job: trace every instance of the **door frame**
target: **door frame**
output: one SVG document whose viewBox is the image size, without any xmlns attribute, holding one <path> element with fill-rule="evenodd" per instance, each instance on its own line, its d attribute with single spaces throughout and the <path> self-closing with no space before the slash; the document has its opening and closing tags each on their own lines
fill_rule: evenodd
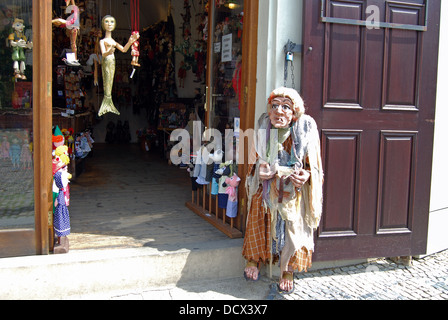
<svg viewBox="0 0 448 320">
<path fill-rule="evenodd" d="M 52 138 L 52 48 L 52 27 L 51 23 L 52 15 L 52 1 L 44 0 L 32 0 L 33 28 L 33 74 L 33 126 L 34 166 L 35 222 L 35 229 L 17 229 L 0 231 L 0 258 L 17 256 L 49 254 L 50 248 L 48 215 L 52 212 L 52 172 L 51 168 L 52 154 L 51 142 Z"/>
<path fill-rule="evenodd" d="M 258 28 L 258 22 L 259 4 L 258 0 L 244 0 L 244 18 L 242 48 L 242 67 L 241 88 L 242 104 L 240 108 L 240 128 L 243 132 L 248 129 L 254 128 L 254 123 L 256 100 L 257 62 L 257 58 Z M 246 149 L 244 155 L 245 159 L 243 164 L 238 165 L 238 175 L 241 179 L 238 190 L 238 203 L 239 213 L 235 223 L 235 228 L 244 233 L 246 223 L 247 211 L 247 196 L 244 188 L 246 175 L 248 170 L 248 155 Z M 211 57 L 213 50 L 213 23 L 209 19 L 208 28 L 208 48 L 207 61 L 208 71 L 206 75 L 206 98 L 205 117 L 206 121 L 205 126 L 209 129 L 209 113 L 212 100 L 212 96 L 209 89 L 212 78 Z M 212 219 L 208 219 L 204 218 L 216 227 L 225 231 L 220 224 L 220 222 L 216 222 Z M 209 17 L 213 17 L 214 12 L 211 4 L 209 10 Z M 194 211 L 203 218 L 204 216 L 197 207 Z"/>
</svg>

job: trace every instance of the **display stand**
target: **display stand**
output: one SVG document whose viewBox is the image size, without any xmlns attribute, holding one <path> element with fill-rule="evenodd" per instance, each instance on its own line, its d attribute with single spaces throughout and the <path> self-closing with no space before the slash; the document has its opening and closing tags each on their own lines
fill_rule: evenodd
<svg viewBox="0 0 448 320">
<path fill-rule="evenodd" d="M 53 126 L 59 126 L 59 128 L 73 128 L 74 132 L 80 132 L 85 130 L 91 122 L 92 112 L 87 112 L 79 114 L 71 115 L 67 115 L 63 113 L 65 109 L 53 108 Z M 73 158 L 69 165 L 69 171 L 72 175 L 72 181 L 76 180 L 77 176 L 81 175 L 83 164 L 84 159 L 75 158 L 73 162 Z"/>
<path fill-rule="evenodd" d="M 161 145 L 162 155 L 165 159 L 169 160 L 169 153 L 172 147 L 169 138 L 172 132 L 177 129 L 185 128 L 188 120 L 187 117 L 187 108 L 185 104 L 180 102 L 173 102 L 169 103 L 164 103 L 160 105 L 159 110 L 159 116 L 158 127 L 157 127 L 159 139 L 162 143 Z"/>
</svg>

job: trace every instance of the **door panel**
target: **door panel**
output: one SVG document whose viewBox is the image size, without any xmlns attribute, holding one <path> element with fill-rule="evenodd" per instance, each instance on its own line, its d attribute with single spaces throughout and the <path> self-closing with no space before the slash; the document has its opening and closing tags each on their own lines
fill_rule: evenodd
<svg viewBox="0 0 448 320">
<path fill-rule="evenodd" d="M 362 46 L 363 42 L 361 28 L 354 28 L 350 26 L 333 24 L 326 31 L 327 35 L 325 44 L 324 87 L 324 108 L 361 108 L 360 96 L 360 78 L 362 74 Z M 330 2 L 330 9 L 333 16 L 349 19 L 362 19 L 362 3 L 338 3 Z M 342 60 L 338 58 L 342 56 L 346 57 Z M 340 85 L 342 78 L 344 83 Z"/>
<path fill-rule="evenodd" d="M 324 215 L 319 232 L 319 237 L 348 236 L 355 236 L 358 232 L 357 223 L 359 215 L 358 204 L 357 205 L 358 194 L 360 138 L 362 132 L 358 131 L 338 131 L 324 130 L 322 143 L 323 147 L 323 155 L 324 163 L 328 164 L 325 178 L 324 193 L 326 196 L 326 200 L 324 204 L 324 211 L 331 211 L 333 215 Z M 328 161 L 339 158 L 341 158 L 337 161 Z M 338 190 L 338 192 L 331 192 L 334 190 Z"/>
<path fill-rule="evenodd" d="M 321 224 L 316 235 L 315 259 L 321 261 L 333 259 L 350 259 L 385 256 L 411 255 L 424 253 L 426 249 L 427 226 L 429 210 L 429 191 L 431 171 L 432 147 L 438 43 L 438 28 L 440 1 L 415 0 L 403 2 L 382 0 L 304 0 L 304 47 L 302 92 L 309 114 L 315 118 L 322 133 L 322 152 L 325 174 L 324 197 L 324 211 Z M 380 28 L 368 28 L 365 22 L 368 18 L 367 9 L 371 4 L 379 9 Z"/>
</svg>

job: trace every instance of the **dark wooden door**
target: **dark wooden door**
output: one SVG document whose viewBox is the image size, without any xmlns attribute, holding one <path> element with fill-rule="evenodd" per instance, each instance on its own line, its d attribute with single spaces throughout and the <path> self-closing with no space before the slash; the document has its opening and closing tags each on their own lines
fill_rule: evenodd
<svg viewBox="0 0 448 320">
<path fill-rule="evenodd" d="M 434 122 L 440 12 L 440 0 L 416 0 L 398 1 L 376 0 L 304 0 L 304 43 L 302 93 L 309 113 L 315 118 L 321 131 L 322 151 L 325 173 L 324 198 L 324 213 L 316 237 L 315 259 L 318 261 L 375 257 L 407 256 L 425 253 L 428 223 Z M 366 21 L 380 23 L 379 28 L 372 28 Z"/>
</svg>

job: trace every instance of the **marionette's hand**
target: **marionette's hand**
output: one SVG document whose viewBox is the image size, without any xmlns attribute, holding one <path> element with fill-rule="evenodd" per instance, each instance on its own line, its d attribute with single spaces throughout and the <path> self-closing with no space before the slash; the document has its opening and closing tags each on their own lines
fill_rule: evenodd
<svg viewBox="0 0 448 320">
<path fill-rule="evenodd" d="M 276 172 L 276 168 L 272 169 L 268 163 L 262 163 L 261 165 L 260 163 L 259 176 L 261 180 L 268 180 L 272 179 L 275 176 Z"/>
<path fill-rule="evenodd" d="M 104 56 L 106 56 L 114 54 L 114 53 L 116 49 L 116 48 L 115 46 L 111 46 L 108 50 L 107 49 Z"/>
<path fill-rule="evenodd" d="M 55 19 L 53 19 L 52 21 L 52 25 L 53 24 L 56 26 L 60 26 L 66 24 L 66 20 L 59 18 Z"/>
<path fill-rule="evenodd" d="M 20 38 L 17 42 L 17 46 L 22 48 L 26 48 L 27 46 L 27 44 L 25 40 L 21 39 Z"/>
<path fill-rule="evenodd" d="M 291 181 L 296 188 L 300 189 L 309 179 L 311 174 L 310 173 L 308 170 L 300 169 L 301 170 L 296 170 L 290 177 Z"/>
<path fill-rule="evenodd" d="M 32 49 L 33 47 L 33 42 L 29 42 L 26 44 L 26 48 L 28 49 Z"/>
</svg>

